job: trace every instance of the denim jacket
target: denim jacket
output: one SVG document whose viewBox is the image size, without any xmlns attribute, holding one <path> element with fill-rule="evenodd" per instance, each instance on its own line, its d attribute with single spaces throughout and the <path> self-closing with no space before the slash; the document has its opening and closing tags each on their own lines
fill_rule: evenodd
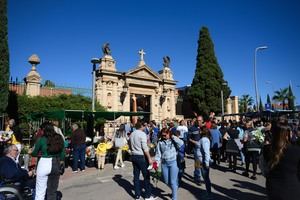
<svg viewBox="0 0 300 200">
<path fill-rule="evenodd" d="M 209 138 L 205 137 L 202 137 L 199 142 L 200 144 L 201 155 L 201 159 L 199 160 L 201 160 L 203 164 L 205 164 L 206 167 L 209 167 L 210 159 L 211 161 L 210 154 L 210 142 Z"/>
<path fill-rule="evenodd" d="M 177 152 L 174 144 L 175 142 L 178 148 L 178 149 L 183 145 L 183 141 L 177 137 L 176 136 L 172 136 L 172 139 L 164 140 L 160 140 L 156 148 L 156 152 L 155 159 L 156 161 L 164 163 L 168 161 L 172 161 L 176 160 Z"/>
</svg>

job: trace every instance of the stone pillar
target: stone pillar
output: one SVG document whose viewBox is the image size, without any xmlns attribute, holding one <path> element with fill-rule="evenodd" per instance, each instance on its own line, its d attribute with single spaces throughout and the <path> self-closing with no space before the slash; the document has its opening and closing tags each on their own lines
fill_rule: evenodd
<svg viewBox="0 0 300 200">
<path fill-rule="evenodd" d="M 133 112 L 137 112 L 137 100 L 135 95 L 134 93 L 132 97 L 133 103 Z M 136 124 L 137 120 L 137 116 L 133 116 L 132 119 L 132 123 L 135 124 Z"/>
<path fill-rule="evenodd" d="M 40 62 L 40 61 L 39 57 L 35 54 L 33 54 L 33 55 L 29 57 L 28 61 L 32 66 L 31 71 L 27 74 L 26 79 L 26 95 L 31 96 L 38 96 L 40 95 L 41 77 L 37 71 L 36 72 L 36 67 Z"/>
<path fill-rule="evenodd" d="M 112 85 L 112 110 L 114 111 L 118 111 L 119 98 L 117 97 L 119 96 L 117 87 L 118 85 L 118 83 L 113 82 Z"/>
<path fill-rule="evenodd" d="M 106 102 L 107 98 L 107 92 L 108 94 L 107 89 L 107 84 L 106 82 L 102 82 L 102 87 L 103 85 L 102 90 L 100 94 L 100 98 L 98 99 L 101 99 L 101 103 L 100 101 L 101 105 L 103 105 L 105 107 L 107 107 L 107 100 Z"/>
<path fill-rule="evenodd" d="M 227 114 L 232 114 L 232 105 L 231 98 L 228 98 L 227 101 L 226 106 L 227 110 L 226 108 L 227 111 Z"/>
<path fill-rule="evenodd" d="M 150 120 L 156 120 L 155 118 L 155 114 L 153 113 L 157 113 L 157 108 L 156 110 L 157 106 L 157 103 L 155 101 L 155 96 L 154 92 L 151 96 L 150 101 L 150 112 L 151 112 L 150 116 Z"/>
</svg>

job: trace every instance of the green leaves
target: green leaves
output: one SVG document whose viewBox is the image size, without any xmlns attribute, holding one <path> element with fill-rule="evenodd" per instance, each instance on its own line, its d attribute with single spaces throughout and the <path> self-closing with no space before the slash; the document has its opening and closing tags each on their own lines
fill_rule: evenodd
<svg viewBox="0 0 300 200">
<path fill-rule="evenodd" d="M 9 77 L 9 56 L 7 30 L 7 1 L 5 0 L 1 0 L 0 3 L 0 52 L 1 56 L 0 61 L 0 113 L 6 112 L 6 108 L 8 103 L 8 95 L 9 91 L 8 87 Z"/>
<path fill-rule="evenodd" d="M 226 85 L 223 84 L 225 81 L 223 77 L 223 73 L 217 61 L 214 50 L 214 45 L 210 37 L 209 31 L 207 27 L 203 27 L 200 31 L 198 43 L 198 54 L 196 59 L 197 61 L 195 73 L 192 83 L 191 87 L 188 92 L 188 96 L 191 103 L 194 111 L 207 117 L 211 111 L 218 113 L 221 113 L 221 89 L 223 92 L 223 98 L 226 99 L 228 98 L 231 92 L 230 88 Z"/>
<path fill-rule="evenodd" d="M 18 112 L 19 118 L 22 118 L 29 114 L 36 113 L 51 111 L 64 110 L 91 110 L 91 99 L 87 97 L 79 95 L 67 95 L 63 94 L 63 95 L 47 97 L 35 96 L 37 97 L 31 97 L 24 95 L 19 96 L 15 97 L 18 100 L 14 101 L 16 105 L 12 105 L 9 107 L 13 108 L 16 107 L 19 109 L 16 111 L 8 111 L 8 112 L 11 116 L 14 112 Z M 98 111 L 105 111 L 104 106 L 103 108 L 100 104 L 96 103 L 95 107 L 97 112 Z"/>
</svg>

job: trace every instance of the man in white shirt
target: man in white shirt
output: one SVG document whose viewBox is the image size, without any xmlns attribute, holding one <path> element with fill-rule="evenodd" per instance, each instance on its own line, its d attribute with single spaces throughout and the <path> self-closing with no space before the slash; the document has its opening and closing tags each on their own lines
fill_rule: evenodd
<svg viewBox="0 0 300 200">
<path fill-rule="evenodd" d="M 180 133 L 179 138 L 182 140 L 186 140 L 186 136 L 188 132 L 188 129 L 186 125 L 185 120 L 181 120 L 180 123 L 181 124 L 177 127 L 177 131 L 181 132 Z"/>
</svg>

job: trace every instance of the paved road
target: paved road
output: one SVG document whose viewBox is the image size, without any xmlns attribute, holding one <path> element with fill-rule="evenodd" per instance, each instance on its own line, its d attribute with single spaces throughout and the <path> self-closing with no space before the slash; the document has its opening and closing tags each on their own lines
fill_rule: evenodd
<svg viewBox="0 0 300 200">
<path fill-rule="evenodd" d="M 59 190 L 62 191 L 64 200 L 75 200 L 79 199 L 94 200 L 129 200 L 134 198 L 132 167 L 131 162 L 125 162 L 126 167 L 118 170 L 112 170 L 112 164 L 107 164 L 104 170 L 100 171 L 94 168 L 89 168 L 84 172 L 73 174 L 70 168 L 66 170 L 65 174 L 61 177 Z M 240 167 L 236 173 L 227 170 L 227 163 L 223 163 L 216 169 L 211 169 L 210 174 L 214 199 L 219 200 L 265 200 L 265 180 L 263 176 L 259 175 L 257 180 L 252 180 L 241 175 L 242 171 Z M 205 199 L 205 184 L 197 185 L 193 183 L 193 159 L 187 159 L 187 165 L 186 172 L 184 176 L 182 184 L 178 191 L 178 200 L 187 199 Z M 153 194 L 159 197 L 159 199 L 166 200 L 171 199 L 170 196 L 171 190 L 164 183 L 160 182 L 153 189 Z"/>
</svg>

